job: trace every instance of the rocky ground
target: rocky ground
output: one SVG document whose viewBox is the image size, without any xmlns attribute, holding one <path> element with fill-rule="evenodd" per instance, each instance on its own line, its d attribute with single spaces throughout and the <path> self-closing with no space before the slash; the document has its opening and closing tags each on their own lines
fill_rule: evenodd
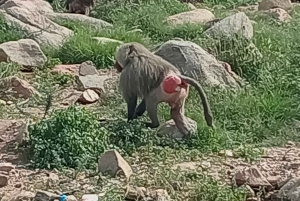
<svg viewBox="0 0 300 201">
<path fill-rule="evenodd" d="M 287 0 L 265 0 L 225 1 L 183 3 L 179 1 L 155 1 L 132 3 L 98 1 L 90 16 L 66 13 L 62 1 L 26 0 L 1 0 L 0 5 L 0 193 L 1 201 L 17 201 L 26 200 L 47 201 L 144 200 L 263 201 L 300 200 L 299 111 L 298 101 L 299 77 L 298 35 L 300 28 L 300 7 L 298 3 Z M 117 88 L 119 75 L 113 67 L 114 53 L 118 45 L 133 41 L 142 43 L 157 55 L 165 59 L 180 69 L 185 74 L 198 80 L 205 87 L 215 118 L 217 129 L 213 132 L 204 123 L 198 97 L 192 89 L 186 105 L 186 112 L 195 135 L 188 141 L 181 141 L 181 135 L 170 118 L 168 105 L 162 105 L 159 109 L 161 125 L 157 130 L 146 129 L 140 124 L 140 120 L 133 124 L 126 124 L 126 106 Z"/>
</svg>

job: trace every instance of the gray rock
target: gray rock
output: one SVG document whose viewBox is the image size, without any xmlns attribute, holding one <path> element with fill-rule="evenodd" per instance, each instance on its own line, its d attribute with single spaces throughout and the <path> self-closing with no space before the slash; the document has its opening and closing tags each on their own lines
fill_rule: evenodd
<svg viewBox="0 0 300 201">
<path fill-rule="evenodd" d="M 98 41 L 98 45 L 99 44 L 114 43 L 123 44 L 123 42 L 118 40 L 108 38 L 102 37 L 91 37 L 95 40 Z"/>
<path fill-rule="evenodd" d="M 79 75 L 83 76 L 90 75 L 99 75 L 98 71 L 97 70 L 92 61 L 88 61 L 81 63 L 79 67 Z"/>
<path fill-rule="evenodd" d="M 183 24 L 185 23 L 202 24 L 212 20 L 216 18 L 215 17 L 211 11 L 204 9 L 196 9 L 190 11 L 184 12 L 174 15 L 168 17 L 167 19 L 167 23 L 173 25 Z"/>
<path fill-rule="evenodd" d="M 25 67 L 43 67 L 47 60 L 47 58 L 42 51 L 38 43 L 33 40 L 29 39 L 20 39 L 22 40 L 15 41 L 11 41 L 0 44 L 0 62 L 5 62 L 9 61 L 11 62 L 15 62 Z"/>
<path fill-rule="evenodd" d="M 175 123 L 173 119 L 167 121 L 159 127 L 157 131 L 157 135 L 160 136 L 166 135 L 170 137 L 171 138 L 179 140 L 182 139 L 183 135 L 183 133 L 182 135 L 176 126 Z M 197 130 L 197 123 L 193 120 L 187 117 L 187 122 L 189 129 L 191 133 L 195 133 Z"/>
<path fill-rule="evenodd" d="M 65 13 L 49 13 L 46 15 L 49 19 L 54 20 L 64 20 L 76 22 L 80 22 L 87 25 L 87 26 L 91 26 L 95 28 L 100 28 L 100 29 L 109 27 L 113 27 L 113 25 L 109 23 L 102 20 L 84 15 L 79 14 Z"/>
<path fill-rule="evenodd" d="M 3 14 L 5 20 L 10 26 L 15 27 L 20 29 L 26 33 L 28 38 L 31 38 L 37 42 L 41 47 L 45 47 L 58 48 L 62 46 L 67 39 L 73 35 L 73 31 L 72 31 L 65 27 L 59 25 L 53 22 L 36 10 L 24 7 L 12 6 L 14 7 L 6 7 L 5 10 L 0 10 L 0 14 Z"/>
<path fill-rule="evenodd" d="M 0 6 L 0 8 L 4 9 L 5 10 L 8 8 L 15 7 L 19 7 L 27 9 L 32 11 L 36 11 L 40 13 L 41 14 L 53 13 L 54 12 L 52 7 L 50 3 L 44 0 L 32 0 L 28 1 L 20 0 L 7 0 L 5 3 Z"/>
<path fill-rule="evenodd" d="M 267 10 L 275 8 L 281 8 L 287 11 L 288 10 L 292 8 L 293 6 L 291 2 L 291 0 L 261 0 L 260 4 L 259 2 L 258 10 Z"/>
<path fill-rule="evenodd" d="M 104 174 L 105 173 L 109 174 L 112 177 L 116 177 L 118 172 L 121 170 L 124 174 L 128 180 L 132 173 L 133 172 L 131 167 L 130 166 L 120 154 L 115 150 L 109 150 L 111 151 L 106 151 L 100 158 L 98 162 L 98 171 Z"/>
<path fill-rule="evenodd" d="M 208 37 L 217 38 L 215 39 L 226 37 L 232 37 L 236 34 L 240 34 L 244 36 L 246 38 L 251 39 L 253 36 L 253 27 L 251 21 L 244 12 L 240 12 L 238 13 L 230 16 L 223 19 L 217 23 L 215 24 L 210 28 L 206 30 L 203 34 Z"/>
<path fill-rule="evenodd" d="M 90 89 L 99 90 L 103 92 L 105 92 L 104 85 L 106 80 L 112 77 L 108 76 L 109 75 L 98 75 L 94 74 L 96 75 L 77 76 L 76 75 L 76 80 L 78 88 L 78 90 L 83 91 L 87 90 L 85 89 Z"/>
<path fill-rule="evenodd" d="M 296 178 L 294 178 L 287 182 L 279 191 L 277 195 L 277 197 L 281 199 L 286 198 L 291 201 L 299 201 L 300 199 L 300 178 L 298 177 Z"/>
<path fill-rule="evenodd" d="M 230 75 L 223 66 L 216 58 L 207 52 L 195 43 L 188 41 L 184 41 L 170 40 L 163 44 L 155 53 L 157 55 L 168 61 L 175 66 L 185 75 L 193 78 L 199 81 L 204 84 L 212 86 L 218 86 L 222 88 L 226 87 L 239 88 L 239 85 L 235 78 Z"/>
<path fill-rule="evenodd" d="M 56 199 L 59 200 L 60 195 L 46 191 L 40 190 L 39 189 L 34 198 L 34 201 L 48 201 Z"/>
</svg>

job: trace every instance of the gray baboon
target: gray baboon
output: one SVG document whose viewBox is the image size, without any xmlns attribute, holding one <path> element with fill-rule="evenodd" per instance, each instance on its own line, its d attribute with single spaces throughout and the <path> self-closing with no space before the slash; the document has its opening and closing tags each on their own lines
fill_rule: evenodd
<svg viewBox="0 0 300 201">
<path fill-rule="evenodd" d="M 67 0 L 66 3 L 66 8 L 68 13 L 72 13 L 81 14 L 89 16 L 90 14 L 90 12 L 95 5 L 95 0 Z"/>
<path fill-rule="evenodd" d="M 120 73 L 121 71 L 119 88 L 121 93 L 127 104 L 128 118 L 128 122 L 142 115 L 147 109 L 147 111 L 152 123 L 146 123 L 146 127 L 154 128 L 158 127 L 159 123 L 157 113 L 157 107 L 159 103 L 164 102 L 168 103 L 171 108 L 171 116 L 180 132 L 185 136 L 185 138 L 190 136 L 186 118 L 184 114 L 184 107 L 186 98 L 189 92 L 189 84 L 196 88 L 201 98 L 204 110 L 204 115 L 208 126 L 213 127 L 213 118 L 207 98 L 200 84 L 195 80 L 189 77 L 182 75 L 178 69 L 170 63 L 149 51 L 149 50 L 139 43 L 134 42 L 120 45 L 115 54 L 115 67 Z M 143 99 L 137 108 L 136 108 L 138 96 Z"/>
</svg>

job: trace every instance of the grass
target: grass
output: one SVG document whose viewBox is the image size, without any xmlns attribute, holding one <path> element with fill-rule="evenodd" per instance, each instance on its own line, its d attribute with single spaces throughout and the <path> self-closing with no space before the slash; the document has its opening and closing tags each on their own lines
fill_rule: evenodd
<svg viewBox="0 0 300 201">
<path fill-rule="evenodd" d="M 281 23 L 268 17 L 257 14 L 246 13 L 254 22 L 254 38 L 249 41 L 244 40 L 224 41 L 209 40 L 203 36 L 203 26 L 190 24 L 171 26 L 163 23 L 167 16 L 187 11 L 188 7 L 178 1 L 156 0 L 115 1 L 100 1 L 92 12 L 92 16 L 111 23 L 115 26 L 106 29 L 88 28 L 77 22 L 56 21 L 60 24 L 74 30 L 75 35 L 58 50 L 44 50 L 49 59 L 46 70 L 34 72 L 39 76 L 34 80 L 42 86 L 38 90 L 43 91 L 48 86 L 69 84 L 72 79 L 58 75 L 50 75 L 48 70 L 58 63 L 80 63 L 90 59 L 99 69 L 112 68 L 115 49 L 118 44 L 110 43 L 100 45 L 91 37 L 107 37 L 126 42 L 138 41 L 153 50 L 162 43 L 176 37 L 192 41 L 204 48 L 209 48 L 214 50 L 218 59 L 232 64 L 232 69 L 252 85 L 239 91 L 226 91 L 214 88 L 205 88 L 214 114 L 217 130 L 211 131 L 205 124 L 198 94 L 192 89 L 186 104 L 186 114 L 198 123 L 198 131 L 191 140 L 184 142 L 171 141 L 154 137 L 151 130 L 145 129 L 141 123 L 146 116 L 132 124 L 126 124 L 126 107 L 119 93 L 104 98 L 97 107 L 81 110 L 73 106 L 50 114 L 31 126 L 31 146 L 33 154 L 33 166 L 41 168 L 61 168 L 65 167 L 86 169 L 88 165 L 94 166 L 99 155 L 108 149 L 115 148 L 132 164 L 146 163 L 147 170 L 143 172 L 146 176 L 135 175 L 131 183 L 138 186 L 161 188 L 166 189 L 175 201 L 184 199 L 210 201 L 220 200 L 245 201 L 245 190 L 220 185 L 217 181 L 201 172 L 179 172 L 171 169 L 172 165 L 184 161 L 202 161 L 201 156 L 227 149 L 235 150 L 239 156 L 251 162 L 262 154 L 260 148 L 264 146 L 280 146 L 290 140 L 300 141 L 298 130 L 292 126 L 293 120 L 300 120 L 299 96 L 300 78 L 299 61 L 300 57 L 299 50 L 300 8 L 296 7 L 290 12 L 293 19 L 290 23 Z M 256 1 L 250 0 L 215 0 L 205 2 L 204 6 L 225 17 L 230 9 Z M 0 42 L 15 40 L 23 37 L 22 33 L 13 31 L 0 19 Z M 163 103 L 159 108 L 159 116 L 162 123 L 169 119 L 169 107 Z M 18 69 L 13 67 L 8 71 L 7 65 L 0 65 L 0 76 L 4 77 L 17 73 Z M 117 189 L 112 188 L 103 200 L 122 200 Z M 99 124 L 94 119 L 104 116 L 117 120 Z M 171 183 L 179 182 L 183 189 L 175 190 Z M 54 0 L 55 8 L 60 9 L 59 2 Z M 251 50 L 248 44 L 254 44 L 257 49 Z M 191 184 L 191 189 L 187 190 L 186 183 Z M 41 157 L 41 153 L 48 153 L 46 157 Z M 137 28 L 142 31 L 131 32 Z M 79 161 L 83 158 L 88 161 Z M 219 4 L 224 8 L 218 8 Z"/>
</svg>

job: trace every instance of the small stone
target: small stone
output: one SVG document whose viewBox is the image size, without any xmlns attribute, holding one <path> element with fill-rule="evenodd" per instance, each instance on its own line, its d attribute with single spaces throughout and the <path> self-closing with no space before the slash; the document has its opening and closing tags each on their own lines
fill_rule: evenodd
<svg viewBox="0 0 300 201">
<path fill-rule="evenodd" d="M 292 141 L 288 141 L 286 145 L 293 146 L 295 146 L 295 143 Z"/>
<path fill-rule="evenodd" d="M 219 152 L 219 156 L 233 157 L 234 157 L 234 155 L 232 151 L 230 150 L 222 150 Z"/>
<path fill-rule="evenodd" d="M 3 174 L 0 174 L 0 187 L 3 187 L 7 185 L 8 183 L 8 176 Z"/>
<path fill-rule="evenodd" d="M 78 201 L 76 197 L 72 195 L 68 195 L 70 196 L 67 196 L 66 201 Z"/>
<path fill-rule="evenodd" d="M 22 183 L 17 183 L 13 186 L 16 188 L 21 188 L 22 187 Z"/>
<path fill-rule="evenodd" d="M 273 186 L 277 185 L 280 180 L 281 180 L 281 176 L 268 176 L 267 179 L 268 182 Z"/>
<path fill-rule="evenodd" d="M 104 174 L 104 173 L 108 173 L 111 177 L 116 177 L 118 172 L 119 172 L 121 169 L 127 179 L 131 176 L 132 172 L 133 172 L 131 167 L 130 166 L 116 150 L 109 150 L 111 151 L 106 151 L 100 158 L 98 162 L 98 171 Z"/>
<path fill-rule="evenodd" d="M 95 102 L 99 100 L 100 97 L 99 96 L 94 90 L 88 89 L 84 91 L 79 98 L 78 101 L 79 102 L 83 104 L 90 104 Z"/>
<path fill-rule="evenodd" d="M 88 61 L 81 63 L 79 67 L 79 75 L 83 76 L 90 75 L 99 75 L 98 71 L 97 70 L 92 61 Z"/>
<path fill-rule="evenodd" d="M 245 201 L 258 201 L 258 198 L 254 197 L 250 197 L 252 198 L 247 198 L 247 200 Z"/>
<path fill-rule="evenodd" d="M 96 194 L 85 194 L 84 196 L 83 194 L 81 201 L 98 201 L 98 195 Z"/>
<path fill-rule="evenodd" d="M 0 107 L 2 105 L 6 105 L 6 101 L 5 101 L 1 99 L 0 100 Z"/>
<path fill-rule="evenodd" d="M 10 163 L 0 163 L 0 171 L 3 171 L 8 172 L 12 170 L 13 169 L 15 169 L 15 166 Z"/>
<path fill-rule="evenodd" d="M 197 9 L 192 3 L 188 3 L 188 6 L 190 10 L 196 10 Z"/>
<path fill-rule="evenodd" d="M 235 183 L 239 186 L 244 184 L 247 183 L 250 187 L 255 188 L 264 186 L 270 189 L 272 186 L 268 181 L 262 174 L 258 169 L 258 168 L 254 166 L 252 167 L 247 167 L 241 171 L 239 171 L 235 174 L 234 179 L 235 179 Z"/>
<path fill-rule="evenodd" d="M 58 199 L 59 199 L 60 195 L 46 191 L 40 190 L 39 189 L 35 196 L 34 200 L 37 201 L 50 201 L 50 200 L 55 198 Z"/>
</svg>

